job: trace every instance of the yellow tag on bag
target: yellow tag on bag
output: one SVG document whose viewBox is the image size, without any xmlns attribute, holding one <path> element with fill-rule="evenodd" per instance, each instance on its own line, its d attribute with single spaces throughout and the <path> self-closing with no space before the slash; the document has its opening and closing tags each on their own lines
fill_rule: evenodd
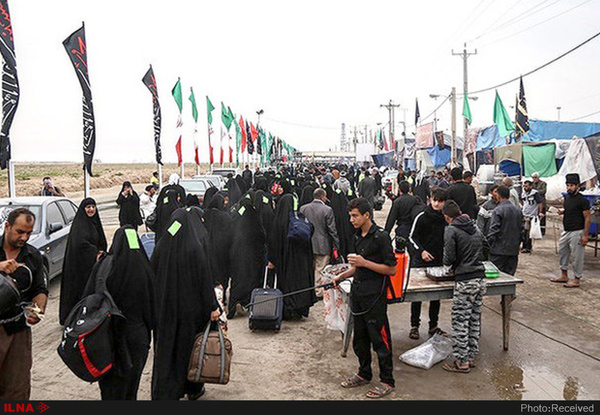
<svg viewBox="0 0 600 415">
<path fill-rule="evenodd" d="M 238 211 L 238 212 L 242 217 L 245 212 L 246 209 L 243 205 Z"/>
</svg>

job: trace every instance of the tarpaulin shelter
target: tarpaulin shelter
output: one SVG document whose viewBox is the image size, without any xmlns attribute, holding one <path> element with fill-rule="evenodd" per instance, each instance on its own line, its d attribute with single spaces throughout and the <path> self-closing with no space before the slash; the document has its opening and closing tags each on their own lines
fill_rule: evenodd
<svg viewBox="0 0 600 415">
<path fill-rule="evenodd" d="M 394 165 L 394 151 L 387 151 L 389 152 L 384 152 L 377 154 L 371 154 L 374 164 L 378 167 L 384 167 L 382 166 L 393 167 Z"/>
</svg>

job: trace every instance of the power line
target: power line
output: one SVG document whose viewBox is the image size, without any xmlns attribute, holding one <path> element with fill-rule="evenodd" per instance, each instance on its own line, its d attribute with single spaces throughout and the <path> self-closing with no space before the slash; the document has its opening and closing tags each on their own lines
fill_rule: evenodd
<svg viewBox="0 0 600 415">
<path fill-rule="evenodd" d="M 539 10 L 534 11 L 535 9 L 548 2 L 550 0 L 545 0 L 520 14 L 516 16 L 512 19 L 492 29 L 490 33 L 505 28 L 514 24 L 535 14 L 540 12 L 545 9 L 555 4 L 561 0 L 556 0 Z"/>
<path fill-rule="evenodd" d="M 489 91 L 508 84 L 530 75 L 544 68 L 568 55 L 591 41 L 600 35 L 600 31 L 594 35 L 566 52 L 546 63 L 528 72 L 503 83 L 487 88 L 475 91 L 471 91 L 470 94 L 476 94 Z M 464 94 L 456 94 L 461 96 Z"/>
<path fill-rule="evenodd" d="M 583 116 L 569 120 L 570 121 L 576 121 L 581 119 L 586 118 L 590 116 L 595 115 L 600 113 L 600 111 L 596 111 L 596 112 L 591 113 L 584 116 Z"/>
<path fill-rule="evenodd" d="M 283 124 L 290 125 L 298 127 L 315 129 L 332 130 L 339 130 L 339 127 L 330 127 L 318 126 L 302 124 L 283 121 L 277 120 L 270 118 L 265 117 L 264 119 L 268 120 L 272 122 Z"/>
<path fill-rule="evenodd" d="M 497 19 L 486 29 L 478 36 L 466 43 L 470 43 L 486 35 L 488 31 L 489 30 L 493 29 L 497 22 L 501 20 L 509 11 L 513 10 L 516 5 L 522 1 L 523 0 L 517 0 L 513 5 L 508 7 L 504 13 Z"/>
<path fill-rule="evenodd" d="M 589 2 L 593 0 L 587 0 L 575 6 L 558 14 L 551 17 L 536 24 L 520 31 L 504 37 L 493 41 L 486 44 L 483 46 L 488 46 L 507 39 L 513 37 L 530 30 L 547 22 L 563 15 Z"/>
</svg>

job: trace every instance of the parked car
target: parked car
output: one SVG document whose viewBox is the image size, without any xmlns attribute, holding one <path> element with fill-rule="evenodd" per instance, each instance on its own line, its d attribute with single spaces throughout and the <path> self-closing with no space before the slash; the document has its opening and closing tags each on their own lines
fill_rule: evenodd
<svg viewBox="0 0 600 415">
<path fill-rule="evenodd" d="M 179 184 L 184 188 L 187 194 L 191 194 L 196 195 L 200 203 L 202 203 L 204 199 L 204 195 L 207 189 L 211 187 L 215 187 L 211 181 L 207 179 L 203 178 L 193 178 L 191 179 L 181 179 Z"/>
<path fill-rule="evenodd" d="M 222 190 L 225 186 L 226 182 L 226 178 L 224 176 L 218 175 L 196 175 L 192 177 L 194 178 L 192 179 L 203 179 L 207 180 L 220 190 Z"/>
<path fill-rule="evenodd" d="M 230 174 L 231 173 L 234 177 L 239 174 L 241 175 L 241 171 L 239 168 L 235 167 L 229 167 L 231 168 L 223 167 L 213 167 L 215 168 L 211 168 L 211 175 L 219 175 L 225 178 L 226 179 L 229 173 Z"/>
<path fill-rule="evenodd" d="M 13 209 L 23 207 L 27 208 L 33 212 L 36 218 L 34 228 L 28 243 L 37 249 L 43 257 L 44 264 L 47 269 L 49 280 L 60 274 L 62 270 L 68 236 L 78 207 L 69 199 L 65 197 L 31 196 L 31 197 L 0 198 L 0 234 L 4 234 L 4 225 L 9 214 Z"/>
</svg>

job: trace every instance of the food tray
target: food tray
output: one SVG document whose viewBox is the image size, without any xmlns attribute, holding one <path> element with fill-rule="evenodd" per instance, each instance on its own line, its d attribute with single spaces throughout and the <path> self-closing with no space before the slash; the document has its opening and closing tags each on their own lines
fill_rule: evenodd
<svg viewBox="0 0 600 415">
<path fill-rule="evenodd" d="M 454 281 L 454 274 L 448 273 L 444 267 L 427 267 L 425 273 L 428 278 L 434 281 Z"/>
</svg>

